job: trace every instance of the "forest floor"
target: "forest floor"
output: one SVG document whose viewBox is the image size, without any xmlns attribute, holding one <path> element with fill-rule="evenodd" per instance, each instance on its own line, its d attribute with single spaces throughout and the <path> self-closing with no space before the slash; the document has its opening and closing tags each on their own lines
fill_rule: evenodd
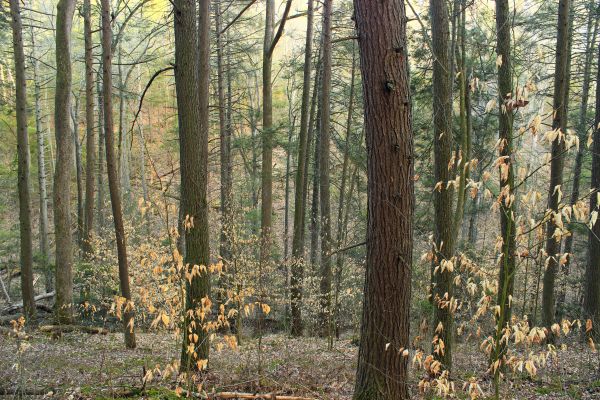
<svg viewBox="0 0 600 400">
<path fill-rule="evenodd" d="M 138 333 L 136 350 L 124 350 L 121 334 L 93 335 L 82 333 L 65 333 L 57 339 L 40 332 L 34 332 L 23 351 L 19 353 L 16 339 L 0 335 L 0 392 L 11 397 L 20 387 L 30 394 L 39 393 L 38 398 L 80 399 L 121 398 L 176 399 L 173 390 L 176 385 L 173 377 L 155 379 L 146 385 L 143 394 L 133 389 L 142 389 L 143 370 L 161 369 L 178 358 L 179 352 L 172 333 Z M 328 350 L 325 339 L 309 338 L 293 339 L 281 334 L 272 334 L 263 338 L 261 359 L 262 373 L 258 372 L 257 339 L 248 339 L 235 350 L 227 348 L 212 353 L 209 373 L 204 376 L 204 388 L 208 391 L 246 392 L 290 394 L 318 399 L 351 399 L 358 348 L 349 340 L 336 341 L 333 350 Z M 572 343 L 568 349 L 559 351 L 557 360 L 550 362 L 546 368 L 540 368 L 536 377 L 530 380 L 525 374 L 518 376 L 512 375 L 501 383 L 501 399 L 600 399 L 600 380 L 597 374 L 598 357 L 578 343 Z M 463 390 L 463 383 L 473 376 L 477 378 L 486 398 L 492 394 L 491 382 L 485 377 L 486 359 L 474 343 L 457 345 L 454 364 L 456 392 L 454 398 L 465 399 L 471 398 Z M 432 395 L 423 396 L 416 393 L 421 372 L 411 369 L 411 386 L 415 398 L 438 398 Z"/>
</svg>

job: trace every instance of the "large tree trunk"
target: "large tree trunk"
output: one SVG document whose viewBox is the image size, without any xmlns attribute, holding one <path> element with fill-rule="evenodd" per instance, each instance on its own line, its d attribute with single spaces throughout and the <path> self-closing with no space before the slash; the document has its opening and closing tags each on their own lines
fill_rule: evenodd
<svg viewBox="0 0 600 400">
<path fill-rule="evenodd" d="M 593 321 L 593 330 L 597 342 L 600 322 L 600 222 L 596 221 L 589 232 L 588 247 L 589 245 L 589 259 L 586 267 L 584 303 L 583 307 L 584 317 Z M 597 216 L 600 211 L 599 208 L 598 193 L 600 190 L 600 84 L 596 85 L 596 110 L 594 126 L 594 131 L 592 151 L 592 166 L 591 185 L 592 193 L 590 197 L 590 213 Z M 600 45 L 598 48 L 598 62 L 597 82 L 600 82 Z"/>
<path fill-rule="evenodd" d="M 207 167 L 208 145 L 209 38 L 210 18 L 208 0 L 201 0 L 198 19 L 196 20 L 196 2 L 192 0 L 176 0 L 174 4 L 175 12 L 174 22 L 175 42 L 175 77 L 178 113 L 180 146 L 181 196 L 181 212 L 186 224 L 185 239 L 185 255 L 184 262 L 186 275 L 193 273 L 191 279 L 186 281 L 185 323 L 182 331 L 183 341 L 181 357 L 181 371 L 199 370 L 199 360 L 208 360 L 210 347 L 209 334 L 206 329 L 206 321 L 198 320 L 192 316 L 206 311 L 203 300 L 210 295 L 210 279 L 206 270 L 193 271 L 193 265 L 209 265 L 208 209 L 207 204 Z M 197 21 L 200 31 L 196 28 Z"/>
<path fill-rule="evenodd" d="M 304 264 L 305 242 L 304 244 L 306 198 L 305 193 L 306 170 L 308 149 L 308 138 L 310 105 L 311 67 L 313 32 L 314 6 L 314 0 L 308 0 L 307 11 L 307 23 L 303 77 L 303 86 L 299 135 L 298 142 L 298 159 L 294 189 L 294 220 L 292 244 L 291 278 L 290 283 L 291 313 L 291 334 L 299 337 L 302 333 L 302 319 L 301 315 L 302 297 L 302 288 L 304 277 Z"/>
<path fill-rule="evenodd" d="M 367 243 L 366 274 L 360 343 L 354 400 L 393 400 L 408 399 L 408 359 L 400 349 L 409 347 L 410 297 L 413 240 L 414 164 L 406 32 L 406 16 L 403 1 L 374 2 L 365 0 L 354 0 L 363 83 L 366 141 L 367 145 L 368 199 Z"/>
<path fill-rule="evenodd" d="M 48 225 L 48 210 L 47 191 L 46 172 L 45 149 L 45 133 L 42 124 L 41 93 L 41 88 L 38 62 L 35 53 L 35 42 L 33 28 L 31 28 L 32 58 L 34 89 L 36 130 L 37 144 L 38 177 L 39 197 L 39 232 L 41 263 L 41 267 L 45 275 L 45 284 L 46 292 L 53 292 L 53 277 L 49 262 Z"/>
<path fill-rule="evenodd" d="M 513 92 L 512 79 L 511 26 L 508 0 L 496 0 L 497 55 L 501 59 L 498 68 L 499 132 L 501 165 L 499 171 L 500 177 L 501 196 L 500 203 L 500 222 L 501 234 L 503 242 L 498 281 L 498 296 L 497 303 L 500 307 L 500 313 L 496 317 L 495 347 L 491 358 L 492 362 L 503 358 L 506 346 L 501 343 L 502 331 L 510 321 L 512 310 L 512 296 L 514 288 L 515 270 L 515 239 L 516 229 L 515 225 L 514 182 L 514 161 L 512 152 L 513 120 L 513 111 L 506 107 L 506 101 L 511 99 L 506 95 Z M 495 377 L 499 377 L 500 367 L 495 371 Z"/>
<path fill-rule="evenodd" d="M 321 83 L 320 148 L 320 197 L 321 219 L 321 242 L 320 291 L 321 321 L 322 325 L 321 334 L 330 338 L 330 349 L 333 335 L 333 325 L 331 304 L 332 288 L 331 243 L 331 228 L 329 152 L 330 144 L 330 108 L 332 64 L 331 45 L 331 24 L 332 0 L 324 0 L 322 33 L 323 37 L 322 52 L 322 61 L 323 65 Z"/>
<path fill-rule="evenodd" d="M 91 241 L 91 237 L 93 229 L 94 209 L 94 203 L 96 160 L 96 146 L 94 112 L 93 46 L 92 39 L 91 16 L 91 7 L 90 0 L 84 0 L 83 8 L 84 24 L 85 54 L 85 89 L 86 141 L 85 205 L 84 214 L 84 229 L 82 243 L 84 252 L 89 255 L 92 251 Z"/>
<path fill-rule="evenodd" d="M 33 322 L 35 317 L 35 307 L 33 281 L 33 252 L 31 218 L 30 183 L 30 159 L 27 123 L 27 101 L 25 67 L 25 59 L 23 45 L 22 23 L 19 4 L 18 0 L 10 0 L 10 7 L 12 22 L 16 88 L 17 139 L 18 165 L 18 186 L 19 208 L 20 245 L 21 286 L 24 314 L 28 322 Z"/>
<path fill-rule="evenodd" d="M 107 167 L 109 188 L 117 247 L 121 296 L 125 299 L 123 317 L 125 344 L 127 348 L 136 348 L 136 342 L 134 330 L 135 316 L 129 281 L 126 238 L 124 228 L 119 180 L 114 145 L 114 140 L 112 106 L 112 57 L 111 44 L 112 38 L 111 19 L 110 0 L 101 0 L 102 16 L 102 50 L 104 117 L 105 141 Z"/>
<path fill-rule="evenodd" d="M 567 110 L 566 99 L 568 92 L 569 79 L 567 71 L 568 65 L 569 20 L 571 0 L 560 0 L 558 7 L 558 21 L 556 55 L 552 130 L 560 130 L 561 134 L 552 142 L 552 153 L 550 184 L 548 192 L 548 203 L 547 208 L 552 214 L 560 213 L 559 208 L 561 189 L 563 182 L 564 159 L 566 147 L 563 135 L 566 135 L 567 121 Z M 561 242 L 560 236 L 554 237 L 555 231 L 558 227 L 554 222 L 554 218 L 550 218 L 546 226 L 546 256 L 550 258 L 543 277 L 542 320 L 544 326 L 549 329 L 555 320 L 555 312 L 554 289 L 556 276 L 558 269 L 558 259 L 560 258 Z"/>
<path fill-rule="evenodd" d="M 453 189 L 448 183 L 451 179 L 449 166 L 452 150 L 452 109 L 450 65 L 449 56 L 449 26 L 447 5 L 445 0 L 430 0 L 430 8 L 432 21 L 433 67 L 434 162 L 436 188 L 434 192 L 435 229 L 434 234 L 434 254 L 432 266 L 432 296 L 434 308 L 434 321 L 433 326 L 435 330 L 433 344 L 434 348 L 440 348 L 440 352 L 435 352 L 437 358 L 442 364 L 445 369 L 450 370 L 452 365 L 452 350 L 453 318 L 451 309 L 448 305 L 453 293 L 452 268 L 446 268 L 446 262 L 452 259 L 454 251 L 453 212 Z"/>
<path fill-rule="evenodd" d="M 71 33 L 75 4 L 75 0 L 59 0 L 57 7 L 56 28 L 56 79 L 55 102 L 55 131 L 57 151 L 54 184 L 54 214 L 56 250 L 55 254 L 56 260 L 56 315 L 58 323 L 69 324 L 72 320 L 73 275 L 72 270 L 73 260 L 71 226 L 71 194 L 70 185 L 73 162 L 72 137 L 70 122 L 72 73 L 71 56 Z"/>
</svg>

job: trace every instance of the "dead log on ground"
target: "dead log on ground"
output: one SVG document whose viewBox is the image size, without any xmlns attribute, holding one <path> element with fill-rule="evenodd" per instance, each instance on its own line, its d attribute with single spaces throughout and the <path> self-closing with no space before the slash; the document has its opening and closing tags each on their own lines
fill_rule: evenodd
<svg viewBox="0 0 600 400">
<path fill-rule="evenodd" d="M 0 314 L 8 314 L 18 310 L 23 307 L 23 301 L 7 306 L 0 312 Z M 55 291 L 50 292 L 42 294 L 35 296 L 34 301 L 38 301 L 54 297 L 55 295 Z"/>
<path fill-rule="evenodd" d="M 311 398 L 283 395 L 277 395 L 273 393 L 265 394 L 237 393 L 239 392 L 221 392 L 219 393 L 212 394 L 208 397 L 215 400 L 222 399 L 253 399 L 276 400 L 315 400 Z"/>
<path fill-rule="evenodd" d="M 88 326 L 80 325 L 46 325 L 38 327 L 41 332 L 57 334 L 72 332 L 80 332 L 92 334 L 100 334 L 105 335 L 109 333 L 108 329 L 101 327 Z"/>
</svg>

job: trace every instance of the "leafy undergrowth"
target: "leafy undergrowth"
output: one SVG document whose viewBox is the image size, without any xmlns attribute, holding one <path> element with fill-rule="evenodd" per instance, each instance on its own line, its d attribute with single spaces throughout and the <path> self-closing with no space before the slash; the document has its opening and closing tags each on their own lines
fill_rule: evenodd
<svg viewBox="0 0 600 400">
<path fill-rule="evenodd" d="M 20 388 L 31 394 L 40 394 L 37 398 L 100 399 L 122 398 L 175 399 L 176 382 L 174 377 L 165 378 L 160 372 L 177 358 L 180 352 L 172 335 L 165 333 L 138 333 L 138 347 L 134 350 L 124 350 L 122 335 L 114 333 L 105 336 L 70 333 L 56 339 L 36 331 L 20 353 L 16 339 L 0 336 L 0 390 L 5 394 L 13 394 Z M 260 365 L 256 339 L 247 339 L 235 350 L 227 348 L 213 352 L 209 372 L 202 377 L 204 390 L 209 391 L 233 391 L 300 395 L 317 399 L 350 399 L 353 388 L 357 349 L 349 339 L 336 342 L 333 350 L 327 351 L 326 340 L 314 338 L 293 339 L 278 334 L 264 337 Z M 509 374 L 501 384 L 501 399 L 600 399 L 600 381 L 597 374 L 598 359 L 581 345 L 572 343 L 568 348 L 558 351 L 558 358 L 553 360 L 532 379 L 527 376 Z M 459 399 L 471 398 L 463 389 L 464 382 L 477 381 L 483 392 L 482 398 L 488 398 L 493 392 L 490 380 L 486 376 L 486 358 L 470 344 L 458 344 L 455 353 L 455 371 L 460 371 L 454 378 L 456 391 L 452 396 Z M 435 394 L 418 395 L 419 370 L 413 369 L 411 379 L 414 397 L 436 399 Z M 154 371 L 152 380 L 144 386 L 142 382 L 146 371 Z"/>
</svg>

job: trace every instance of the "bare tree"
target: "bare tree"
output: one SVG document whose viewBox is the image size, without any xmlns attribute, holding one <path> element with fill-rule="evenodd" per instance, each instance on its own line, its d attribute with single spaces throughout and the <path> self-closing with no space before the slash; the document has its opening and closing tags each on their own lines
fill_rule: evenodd
<svg viewBox="0 0 600 400">
<path fill-rule="evenodd" d="M 125 301 L 123 314 L 124 334 L 126 348 L 136 348 L 136 342 L 134 328 L 135 316 L 129 281 L 126 238 L 124 229 L 120 190 L 114 145 L 114 137 L 112 109 L 112 54 L 111 47 L 112 37 L 110 0 L 101 0 L 102 22 L 103 93 L 104 109 L 104 130 L 107 168 L 109 189 L 117 247 L 119 270 L 119 278 L 121 294 Z"/>
</svg>

